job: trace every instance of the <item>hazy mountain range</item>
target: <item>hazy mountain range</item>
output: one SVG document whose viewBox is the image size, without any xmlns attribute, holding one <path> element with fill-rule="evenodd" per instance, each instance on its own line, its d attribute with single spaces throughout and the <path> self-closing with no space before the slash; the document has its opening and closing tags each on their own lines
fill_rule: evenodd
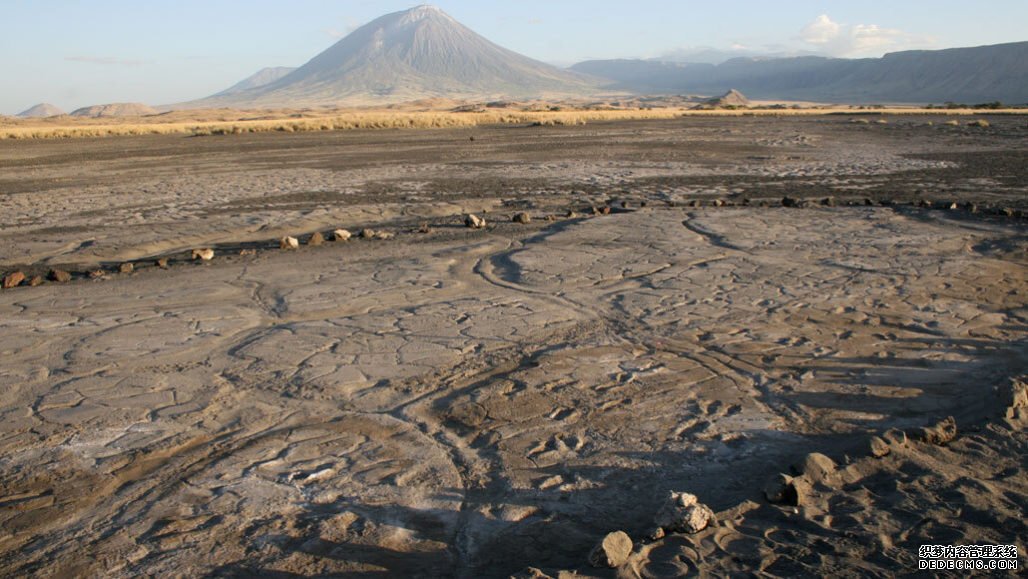
<svg viewBox="0 0 1028 579">
<path fill-rule="evenodd" d="M 695 63 L 658 62 L 647 60 L 608 60 L 582 62 L 571 67 L 575 71 L 608 79 L 607 89 L 654 94 L 673 93 L 716 94 L 735 87 L 751 98 L 839 102 L 941 103 L 949 101 L 968 103 L 999 101 L 1010 104 L 1028 104 L 1028 42 L 970 48 L 960 48 L 932 51 L 911 51 L 892 53 L 876 59 L 841 59 L 809 56 L 788 58 L 736 58 L 718 65 Z"/>
</svg>

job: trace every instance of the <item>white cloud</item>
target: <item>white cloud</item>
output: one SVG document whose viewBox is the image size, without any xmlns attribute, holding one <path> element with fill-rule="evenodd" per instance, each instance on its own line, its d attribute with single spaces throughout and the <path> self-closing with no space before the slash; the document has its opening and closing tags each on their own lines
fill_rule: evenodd
<svg viewBox="0 0 1028 579">
<path fill-rule="evenodd" d="M 877 56 L 887 52 L 915 48 L 925 48 L 933 46 L 935 42 L 933 38 L 908 33 L 898 29 L 886 28 L 876 25 L 852 25 L 837 23 L 826 14 L 822 14 L 800 31 L 799 40 L 818 49 L 818 51 L 829 55 L 850 57 L 861 56 Z"/>
</svg>

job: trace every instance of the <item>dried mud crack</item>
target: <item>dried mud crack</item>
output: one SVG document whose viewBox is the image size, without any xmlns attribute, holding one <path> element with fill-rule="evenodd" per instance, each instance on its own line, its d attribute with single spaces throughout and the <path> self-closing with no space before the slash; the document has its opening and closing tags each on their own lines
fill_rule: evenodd
<svg viewBox="0 0 1028 579">
<path fill-rule="evenodd" d="M 1024 410 L 1006 387 L 1028 371 L 1028 237 L 1025 233 L 1023 159 L 1028 132 L 1021 119 L 999 119 L 989 131 L 950 133 L 911 118 L 880 127 L 815 119 L 665 121 L 517 131 L 479 127 L 472 146 L 463 131 L 410 132 L 379 138 L 370 150 L 359 134 L 250 135 L 182 145 L 172 137 L 0 146 L 4 176 L 2 272 L 23 271 L 25 282 L 0 292 L 0 575 L 318 576 L 359 575 L 505 577 L 533 567 L 547 574 L 638 577 L 714 573 L 895 575 L 911 567 L 920 543 L 1025 543 Z M 692 493 L 716 512 L 715 524 L 700 533 L 647 538 L 669 491 Z M 591 550 L 615 530 L 628 534 L 632 551 L 616 571 L 590 567 Z M 341 228 L 386 231 L 395 237 L 307 245 L 309 235 Z M 768 480 L 791 480 L 794 505 L 768 501 Z M 74 279 L 29 284 L 59 268 Z M 195 248 L 215 248 L 213 260 L 189 260 Z M 484 216 L 485 228 L 465 228 L 463 215 Z M 284 235 L 302 240 L 297 250 L 278 249 Z M 122 161 L 118 141 L 139 150 Z M 151 151 L 144 171 L 130 162 Z"/>
</svg>

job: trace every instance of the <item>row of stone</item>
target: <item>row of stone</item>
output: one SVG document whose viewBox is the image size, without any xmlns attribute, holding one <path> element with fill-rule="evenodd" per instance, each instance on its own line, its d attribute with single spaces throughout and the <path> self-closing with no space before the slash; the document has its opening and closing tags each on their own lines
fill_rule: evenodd
<svg viewBox="0 0 1028 579">
<path fill-rule="evenodd" d="M 14 271 L 0 279 L 0 288 L 9 289 L 24 285 L 35 287 L 44 283 L 47 279 L 61 284 L 72 280 L 72 274 L 63 270 L 53 269 L 47 277 L 38 276 L 28 277 L 23 271 Z M 335 229 L 330 235 L 332 242 L 345 242 L 355 238 L 379 240 L 390 240 L 396 235 L 387 231 L 365 228 L 355 235 L 346 229 Z M 212 261 L 216 251 L 212 248 L 199 248 L 191 250 L 191 260 L 196 261 Z M 279 241 L 279 248 L 285 250 L 298 250 L 301 245 L 300 239 L 293 236 L 284 236 Z M 474 229 L 484 229 L 487 225 L 486 220 L 473 214 L 469 214 L 464 217 L 466 227 Z M 321 246 L 328 240 L 322 232 L 315 232 L 306 241 L 307 246 Z M 518 212 L 512 218 L 513 223 L 528 224 L 533 220 L 528 212 Z M 123 274 L 131 273 L 136 269 L 132 262 L 121 263 L 117 271 Z M 108 273 L 101 269 L 95 269 L 86 274 L 91 279 L 104 279 Z M 161 258 L 155 261 L 155 265 L 162 269 L 169 269 L 169 258 Z M 239 252 L 242 257 L 256 255 L 256 249 L 244 249 Z M 430 233 L 427 222 L 418 230 L 422 233 Z"/>
</svg>

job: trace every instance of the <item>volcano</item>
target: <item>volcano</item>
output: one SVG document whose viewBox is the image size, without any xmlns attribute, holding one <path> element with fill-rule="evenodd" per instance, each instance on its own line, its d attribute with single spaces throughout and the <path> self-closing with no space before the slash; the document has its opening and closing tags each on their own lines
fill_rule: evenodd
<svg viewBox="0 0 1028 579">
<path fill-rule="evenodd" d="M 358 29 L 299 68 L 273 82 L 246 90 L 219 94 L 188 105 L 210 107 L 279 107 L 387 104 L 430 98 L 489 100 L 505 98 L 545 98 L 589 95 L 597 90 L 597 81 L 591 77 L 551 66 L 498 46 L 461 24 L 436 6 L 425 5 L 383 16 Z"/>
</svg>

